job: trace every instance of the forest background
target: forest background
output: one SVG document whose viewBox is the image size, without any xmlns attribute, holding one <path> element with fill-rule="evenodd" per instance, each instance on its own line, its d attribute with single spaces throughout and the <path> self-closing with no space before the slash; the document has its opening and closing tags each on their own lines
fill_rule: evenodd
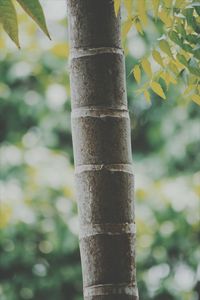
<svg viewBox="0 0 200 300">
<path fill-rule="evenodd" d="M 5 300 L 42 299 L 55 300 L 75 300 L 82 300 L 82 285 L 78 239 L 78 224 L 73 169 L 73 160 L 70 121 L 70 109 L 69 65 L 66 59 L 69 55 L 69 49 L 67 31 L 66 4 L 64 0 L 56 1 L 42 1 L 47 18 L 48 26 L 53 41 L 49 41 L 19 7 L 20 21 L 21 51 L 17 49 L 1 30 L 0 40 L 0 125 L 1 135 L 0 162 L 1 166 L 0 190 L 1 194 L 0 213 L 0 299 Z M 143 95 L 137 93 L 138 87 L 132 73 L 133 66 L 151 50 L 162 33 L 164 24 L 151 21 L 144 34 L 139 34 L 133 27 L 129 33 L 125 42 L 128 98 L 131 120 L 133 156 L 134 163 L 137 236 L 137 275 L 141 299 L 184 300 L 200 300 L 200 230 L 199 226 L 200 208 L 200 158 L 199 123 L 200 109 L 194 102 L 186 100 L 184 96 L 184 79 L 177 86 L 170 85 L 168 91 L 165 85 L 161 83 L 168 100 L 163 100 L 155 94 L 151 95 L 152 102 L 146 101 Z M 155 62 L 151 61 L 153 69 L 157 67 Z"/>
</svg>

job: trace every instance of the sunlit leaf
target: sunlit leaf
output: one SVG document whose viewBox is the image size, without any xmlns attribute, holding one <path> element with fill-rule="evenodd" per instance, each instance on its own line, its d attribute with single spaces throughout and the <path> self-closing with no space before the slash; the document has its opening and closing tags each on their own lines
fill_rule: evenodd
<svg viewBox="0 0 200 300">
<path fill-rule="evenodd" d="M 144 58 L 141 62 L 142 67 L 146 74 L 150 77 L 152 77 L 152 71 L 150 63 L 148 60 L 149 59 Z"/>
<path fill-rule="evenodd" d="M 159 9 L 160 1 L 161 0 L 152 0 L 153 7 L 155 18 L 157 18 Z"/>
<path fill-rule="evenodd" d="M 184 8 L 187 4 L 188 3 L 184 0 L 176 0 L 175 5 L 176 8 Z"/>
<path fill-rule="evenodd" d="M 132 12 L 132 8 L 133 2 L 132 0 L 124 0 L 124 5 L 126 9 L 128 16 L 131 16 Z"/>
<path fill-rule="evenodd" d="M 160 84 L 154 81 L 150 83 L 150 86 L 153 91 L 162 98 L 165 99 L 166 99 L 166 97 L 162 88 Z"/>
<path fill-rule="evenodd" d="M 121 0 L 114 0 L 114 9 L 116 17 L 118 16 L 120 8 L 121 2 Z"/>
<path fill-rule="evenodd" d="M 173 6 L 172 5 L 173 0 L 164 0 L 165 7 L 169 9 Z"/>
<path fill-rule="evenodd" d="M 138 11 L 139 17 L 141 21 L 144 25 L 147 25 L 147 19 L 146 8 L 146 4 L 145 0 L 139 0 L 138 3 Z"/>
<path fill-rule="evenodd" d="M 191 97 L 192 101 L 193 101 L 197 104 L 200 105 L 200 96 L 196 94 Z"/>
<path fill-rule="evenodd" d="M 144 92 L 144 94 L 145 98 L 148 103 L 151 103 L 151 99 L 150 94 L 146 89 Z"/>
<path fill-rule="evenodd" d="M 171 73 L 165 72 L 161 72 L 160 76 L 165 82 L 167 86 L 168 87 L 170 83 L 177 84 L 177 82 L 175 78 L 171 75 L 169 74 Z"/>
<path fill-rule="evenodd" d="M 168 56 L 173 58 L 173 55 L 168 42 L 165 40 L 163 39 L 159 41 L 159 45 L 160 49 L 168 55 Z"/>
<path fill-rule="evenodd" d="M 122 38 L 125 38 L 130 30 L 131 28 L 133 23 L 131 19 L 128 19 L 122 26 Z"/>
<path fill-rule="evenodd" d="M 152 53 L 152 55 L 154 59 L 157 63 L 163 67 L 164 67 L 163 61 L 161 56 L 159 52 L 155 50 L 153 50 Z"/>
<path fill-rule="evenodd" d="M 134 26 L 135 24 L 136 30 L 139 32 L 137 33 L 143 34 L 143 29 L 140 21 L 139 20 L 135 20 L 137 21 L 134 21 Z"/>
<path fill-rule="evenodd" d="M 162 21 L 167 27 L 171 27 L 173 22 L 172 18 L 163 10 L 161 12 L 160 11 L 158 15 L 159 17 Z"/>
<path fill-rule="evenodd" d="M 172 60 L 171 60 L 169 64 L 168 65 L 170 70 L 176 75 L 180 74 L 179 73 L 179 68 L 177 66 L 176 62 Z M 183 67 L 180 63 L 181 68 L 183 68 Z"/>
<path fill-rule="evenodd" d="M 140 84 L 141 78 L 141 71 L 139 65 L 136 65 L 133 70 L 133 73 L 135 78 L 138 84 L 139 82 Z"/>
</svg>

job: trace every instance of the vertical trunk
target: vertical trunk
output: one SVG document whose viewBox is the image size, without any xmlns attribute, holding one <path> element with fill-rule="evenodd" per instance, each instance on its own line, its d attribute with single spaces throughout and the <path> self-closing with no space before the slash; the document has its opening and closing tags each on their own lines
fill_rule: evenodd
<svg viewBox="0 0 200 300">
<path fill-rule="evenodd" d="M 135 233 L 133 195 L 133 181 L 129 115 L 127 109 L 124 67 L 124 58 L 120 40 L 120 18 L 115 18 L 113 0 L 68 0 L 68 8 L 70 28 L 71 58 L 71 85 L 72 107 L 72 128 L 78 196 L 78 201 L 80 224 L 80 245 L 83 275 L 84 295 L 84 300 L 138 300 L 135 273 L 135 266 L 134 241 Z"/>
</svg>

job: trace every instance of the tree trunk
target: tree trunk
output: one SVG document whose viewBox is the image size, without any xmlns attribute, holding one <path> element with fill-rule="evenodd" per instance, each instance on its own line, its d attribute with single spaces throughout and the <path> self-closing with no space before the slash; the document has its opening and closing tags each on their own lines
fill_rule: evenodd
<svg viewBox="0 0 200 300">
<path fill-rule="evenodd" d="M 114 11 L 114 5 L 112 0 L 68 0 L 68 9 L 70 28 L 71 58 L 71 86 L 72 108 L 72 130 L 75 161 L 76 184 L 77 188 L 80 226 L 80 245 L 83 277 L 84 295 L 84 300 L 138 300 L 135 271 L 135 256 L 134 245 L 135 232 L 133 194 L 133 181 L 129 115 L 127 108 L 127 98 L 125 85 L 124 56 L 121 48 L 120 33 L 120 17 L 116 18 Z"/>
</svg>

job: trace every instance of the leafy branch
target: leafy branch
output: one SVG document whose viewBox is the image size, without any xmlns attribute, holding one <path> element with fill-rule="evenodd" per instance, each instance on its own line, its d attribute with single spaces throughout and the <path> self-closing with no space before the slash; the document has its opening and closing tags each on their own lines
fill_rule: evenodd
<svg viewBox="0 0 200 300">
<path fill-rule="evenodd" d="M 115 0 L 115 12 L 118 16 L 120 6 L 123 2 L 127 14 L 127 18 L 123 24 L 122 35 L 126 37 L 131 28 L 135 27 L 139 34 L 143 35 L 150 19 L 154 19 L 155 23 L 158 19 L 163 23 L 165 34 L 160 37 L 151 54 L 152 58 L 158 65 L 160 70 L 156 72 L 152 72 L 150 60 L 146 58 L 132 68 L 133 74 L 138 84 L 141 82 L 141 72 L 147 73 L 148 81 L 138 90 L 143 92 L 148 102 L 150 98 L 148 88 L 165 100 L 166 98 L 164 91 L 159 82 L 160 79 L 164 80 L 167 89 L 170 84 L 178 84 L 178 78 L 183 74 L 186 78 L 186 84 L 184 97 L 192 99 L 196 104 L 200 105 L 200 55 L 200 2 L 193 0 L 149 0 Z"/>
<path fill-rule="evenodd" d="M 18 32 L 18 23 L 16 10 L 12 0 L 0 0 L 0 24 L 1 22 L 4 29 L 9 36 L 20 49 L 19 35 Z M 21 6 L 24 10 L 39 26 L 44 33 L 50 38 L 50 35 L 48 31 L 43 10 L 39 1 L 37 0 L 16 0 Z"/>
</svg>

